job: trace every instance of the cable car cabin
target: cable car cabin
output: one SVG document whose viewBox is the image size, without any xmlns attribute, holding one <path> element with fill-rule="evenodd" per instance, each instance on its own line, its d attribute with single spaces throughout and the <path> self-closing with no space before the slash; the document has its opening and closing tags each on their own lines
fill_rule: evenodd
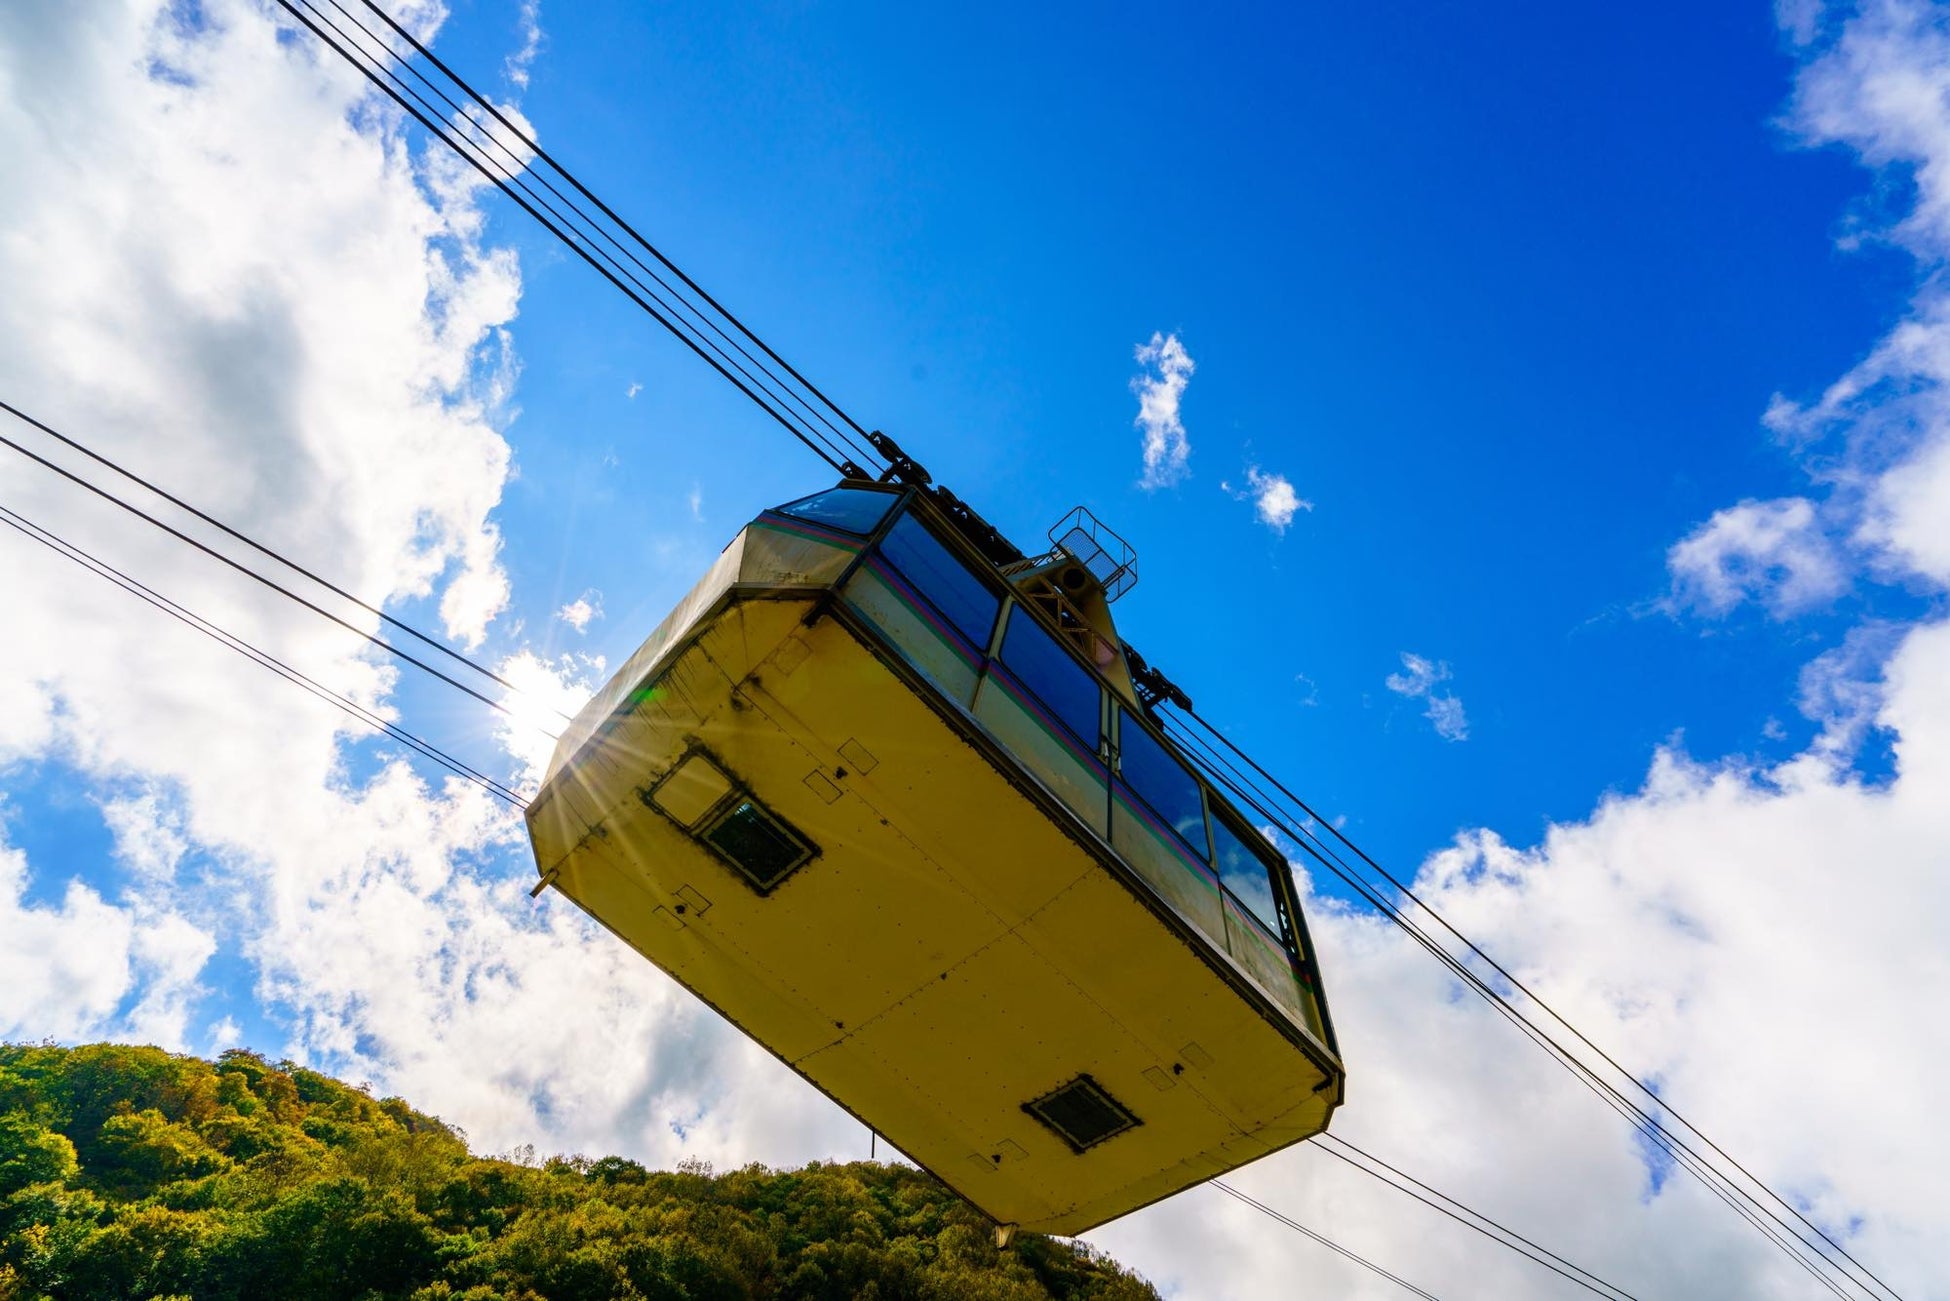
<svg viewBox="0 0 1950 1301">
<path fill-rule="evenodd" d="M 999 566 L 984 557 L 976 525 L 924 489 L 852 481 L 755 519 L 564 733 L 527 819 L 542 877 L 1002 1226 L 1073 1235 L 1323 1130 L 1345 1080 L 1288 866 L 1243 816 L 1198 777 L 1149 717 L 1108 617 L 1103 564 L 1078 529 L 1048 556 Z"/>
</svg>

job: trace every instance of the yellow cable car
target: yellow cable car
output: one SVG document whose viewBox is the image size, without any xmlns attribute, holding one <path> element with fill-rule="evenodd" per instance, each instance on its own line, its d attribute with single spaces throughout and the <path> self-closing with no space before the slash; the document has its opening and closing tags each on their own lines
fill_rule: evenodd
<svg viewBox="0 0 1950 1301">
<path fill-rule="evenodd" d="M 1049 554 L 1027 559 L 924 473 L 906 484 L 854 479 L 755 519 L 562 735 L 527 818 L 542 882 L 556 888 L 998 1223 L 998 1241 L 1015 1228 L 1075 1234 L 1324 1130 L 1345 1077 L 1288 866 L 1243 816 L 1194 772 L 1150 716 L 1161 684 L 1116 637 L 1107 603 L 1134 580 L 1134 557 L 1084 512 L 1074 513 Z"/>
</svg>

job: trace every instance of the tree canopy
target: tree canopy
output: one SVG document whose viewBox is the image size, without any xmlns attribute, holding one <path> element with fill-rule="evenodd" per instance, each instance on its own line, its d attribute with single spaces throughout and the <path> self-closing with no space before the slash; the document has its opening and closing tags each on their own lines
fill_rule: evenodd
<svg viewBox="0 0 1950 1301">
<path fill-rule="evenodd" d="M 1156 1299 L 1153 1288 L 1084 1244 L 1026 1234 L 997 1251 L 986 1220 L 928 1174 L 905 1166 L 862 1162 L 776 1171 L 756 1165 L 717 1174 L 701 1162 L 662 1172 L 621 1157 L 477 1158 L 453 1128 L 395 1098 L 377 1098 L 319 1073 L 236 1049 L 212 1062 L 146 1047 L 99 1044 L 79 1047 L 0 1045 L 0 1301 L 404 1298 L 408 1301 L 609 1301 L 620 1298 L 727 1301 L 735 1298 L 1019 1301 Z"/>
</svg>

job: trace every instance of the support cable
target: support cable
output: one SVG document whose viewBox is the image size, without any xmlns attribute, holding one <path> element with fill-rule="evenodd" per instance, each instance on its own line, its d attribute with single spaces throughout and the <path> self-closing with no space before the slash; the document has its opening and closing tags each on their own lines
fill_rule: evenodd
<svg viewBox="0 0 1950 1301">
<path fill-rule="evenodd" d="M 781 383 L 792 401 L 848 445 L 854 454 L 871 457 L 872 453 L 847 437 L 818 407 L 825 407 L 863 439 L 869 432 L 766 343 L 549 154 L 535 140 L 375 2 L 364 0 L 365 7 L 449 80 L 480 110 L 490 115 L 527 149 L 602 213 L 635 244 L 674 275 L 718 315 L 818 401 L 817 407 Z M 708 314 L 683 299 L 680 293 L 565 195 L 546 177 L 504 145 L 492 131 L 482 130 L 483 137 L 492 141 L 514 163 L 514 170 L 532 176 L 561 203 L 576 213 L 588 227 L 673 296 L 690 315 L 756 366 L 763 365 Z M 458 105 L 406 60 L 399 62 L 462 117 L 471 119 L 474 114 Z M 329 0 L 333 7 L 351 19 L 340 0 Z M 304 1 L 316 10 L 314 0 Z"/>
<path fill-rule="evenodd" d="M 869 432 L 753 332 L 596 195 L 572 173 L 517 126 L 372 0 L 363 2 L 421 55 L 464 90 L 469 97 L 491 114 L 537 156 L 641 246 L 746 337 L 862 437 Z"/>
<path fill-rule="evenodd" d="M 1723 1175 L 1687 1151 L 1675 1149 L 1670 1139 L 1603 1080 L 1537 1028 L 1398 910 L 1383 896 L 1324 857 L 1299 832 L 1246 790 L 1209 768 L 1210 760 L 1195 754 L 1195 739 L 1165 728 L 1186 751 L 1208 765 L 1208 774 L 1242 804 L 1265 816 L 1372 907 L 1409 933 L 1410 937 L 1557 1063 L 1635 1128 L 1648 1143 L 1662 1151 L 1728 1206 L 1838 1297 L 1847 1298 L 1827 1276 L 1821 1273 L 1799 1239 L 1788 1236 L 1764 1221 L 1756 1211 L 1734 1198 L 1735 1188 Z"/>
<path fill-rule="evenodd" d="M 48 425 L 1 399 L 0 409 L 23 422 L 243 544 L 349 602 L 442 655 L 470 669 L 511 692 L 521 692 L 515 684 L 493 670 L 366 601 L 279 552 L 214 517 L 139 474 Z"/>
<path fill-rule="evenodd" d="M 1556 1273 L 1592 1293 L 1613 1301 L 1640 1301 L 1636 1297 L 1522 1235 L 1330 1133 L 1322 1132 L 1311 1139 L 1317 1148 L 1382 1183 L 1438 1211 L 1452 1219 Z"/>
<path fill-rule="evenodd" d="M 1209 774 L 1244 804 L 1261 814 L 1364 900 L 1398 926 L 1519 1030 L 1632 1125 L 1650 1144 L 1667 1155 L 1838 1297 L 1846 1296 L 1820 1267 L 1839 1268 L 1799 1236 L 1782 1231 L 1786 1226 L 1714 1166 L 1659 1125 L 1655 1119 L 1544 1032 L 1378 892 L 1352 874 L 1344 862 L 1308 831 L 1283 820 L 1254 786 L 1252 794 L 1237 781 L 1238 770 L 1221 757 L 1200 750 L 1200 740 L 1184 730 L 1167 725 L 1166 732 L 1206 767 Z M 1230 769 L 1233 779 L 1220 774 L 1214 764 Z M 1863 1285 L 1844 1272 L 1841 1277 L 1858 1287 Z"/>
<path fill-rule="evenodd" d="M 390 720 L 190 610 L 16 512 L 0 504 L 0 523 L 91 571 L 189 627 L 257 663 L 318 698 L 337 707 L 361 723 L 396 740 L 449 771 L 519 810 L 527 803 L 520 793 L 442 750 Z"/>
<path fill-rule="evenodd" d="M 1440 1301 L 1434 1295 L 1394 1274 L 1362 1256 L 1334 1242 L 1323 1235 L 1244 1193 L 1219 1179 L 1212 1179 L 1212 1186 L 1229 1196 L 1387 1280 L 1396 1284 L 1425 1301 Z"/>
<path fill-rule="evenodd" d="M 1513 988 L 1528 998 L 1620 1075 L 1632 1081 L 1633 1086 L 1766 1195 L 1894 1301 L 1901 1301 L 1899 1294 L 1804 1213 L 1750 1171 L 1538 995 L 1455 927 L 1404 883 L 1365 852 L 1332 823 L 1321 818 L 1317 812 L 1194 710 L 1184 710 L 1185 715 L 1304 813 L 1311 824 L 1322 827 L 1392 887 L 1405 896 Z M 1860 1286 L 1869 1286 L 1860 1279 L 1852 1279 Z"/>
<path fill-rule="evenodd" d="M 872 466 L 876 459 L 847 438 L 844 445 L 776 404 L 779 396 L 745 366 L 696 328 L 678 320 L 680 310 L 599 247 L 547 200 L 495 165 L 478 144 L 473 149 L 440 122 L 445 115 L 388 66 L 398 60 L 383 38 L 356 21 L 349 24 L 387 52 L 382 60 L 365 51 L 345 29 L 310 0 L 277 0 L 278 4 L 418 122 L 682 342 L 838 473 L 854 468 L 849 451 Z M 494 134 L 455 104 L 457 115 L 491 141 Z M 579 208 L 563 200 L 609 243 L 618 243 Z M 761 364 L 726 335 L 734 348 L 757 368 Z M 644 270 L 676 296 L 669 283 L 644 266 Z M 736 329 L 750 336 L 744 325 L 725 313 Z M 786 384 L 774 374 L 772 380 L 785 390 Z M 482 98 L 460 83 L 471 98 Z M 684 304 L 695 315 L 701 309 Z"/>
<path fill-rule="evenodd" d="M 454 687 L 506 716 L 522 721 L 506 704 L 464 683 L 381 637 L 330 611 L 202 541 L 183 532 L 121 497 L 1 434 L 0 444 L 22 455 L 255 581 L 340 626 L 403 661 Z"/>
</svg>

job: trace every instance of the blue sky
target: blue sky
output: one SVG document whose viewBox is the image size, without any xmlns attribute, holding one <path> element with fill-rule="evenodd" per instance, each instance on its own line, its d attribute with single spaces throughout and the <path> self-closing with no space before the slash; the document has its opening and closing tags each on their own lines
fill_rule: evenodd
<svg viewBox="0 0 1950 1301">
<path fill-rule="evenodd" d="M 1122 631 L 1215 721 L 1759 1169 L 1919 1295 L 1950 1278 L 1936 1172 L 1949 1157 L 1926 1087 L 1944 1062 L 1941 864 L 1949 848 L 1950 399 L 1950 15 L 1919 0 L 1642 7 L 1371 5 L 1196 13 L 1180 8 L 461 2 L 409 13 L 458 71 L 523 112 L 553 153 L 856 417 L 887 432 L 1025 547 L 1080 502 L 1136 544 L 1143 580 L 1116 608 Z M 825 486 L 827 469 L 518 210 L 462 177 L 261 0 L 108 0 L 0 13 L 0 158 L 31 181 L 0 197 L 0 394 L 570 706 L 627 655 L 757 510 Z M 557 899 L 534 904 L 519 824 L 241 662 L 151 620 L 123 595 L 0 536 L 0 595 L 33 632 L 0 648 L 0 1038 L 131 1038 L 206 1053 L 239 1041 L 398 1091 L 464 1126 L 479 1145 L 775 1163 L 861 1154 L 857 1126 Z M 1322 891 L 1314 925 L 1353 1081 L 1336 1129 L 1649 1295 L 1798 1296 L 1774 1255 L 1383 927 Z M 513 778 L 538 754 L 486 712 L 8 460 L 0 498 L 481 765 Z M 1296 1151 L 1241 1172 L 1242 1186 L 1432 1285 L 1466 1274 L 1505 1296 L 1553 1295 L 1540 1280 Z M 1254 1295 L 1302 1270 L 1348 1296 L 1369 1284 L 1194 1192 L 1098 1235 L 1175 1297 Z M 1138 390 L 1151 383 L 1190 449 L 1181 473 L 1147 485 Z M 1276 481 L 1296 498 L 1280 528 L 1254 502 Z M 1147 344 L 1189 361 L 1164 390 Z M 1826 1044 L 1831 1077 L 1808 1079 L 1807 1044 Z"/>
</svg>

